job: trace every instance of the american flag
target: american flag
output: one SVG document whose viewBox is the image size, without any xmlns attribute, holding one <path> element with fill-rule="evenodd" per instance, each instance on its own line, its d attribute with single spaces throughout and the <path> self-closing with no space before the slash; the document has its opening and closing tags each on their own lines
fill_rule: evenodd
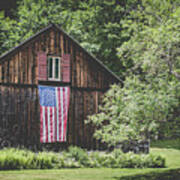
<svg viewBox="0 0 180 180">
<path fill-rule="evenodd" d="M 43 143 L 61 142 L 65 142 L 66 140 L 67 123 L 68 115 L 68 111 L 70 95 L 70 88 L 68 87 L 58 87 L 42 86 L 38 86 L 40 102 L 40 141 Z"/>
</svg>

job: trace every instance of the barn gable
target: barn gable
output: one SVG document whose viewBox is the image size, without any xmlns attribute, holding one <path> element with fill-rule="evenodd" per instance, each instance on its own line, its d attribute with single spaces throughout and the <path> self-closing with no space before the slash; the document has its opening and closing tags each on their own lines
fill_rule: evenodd
<svg viewBox="0 0 180 180">
<path fill-rule="evenodd" d="M 81 47 L 77 42 L 60 28 L 53 24 L 51 24 L 18 46 L 12 49 L 0 57 L 0 120 L 0 127 L 8 130 L 12 133 L 12 137 L 17 137 L 16 140 L 6 140 L 11 143 L 27 145 L 28 146 L 34 144 L 40 146 L 39 137 L 39 108 L 38 85 L 57 86 L 69 86 L 71 89 L 68 123 L 68 133 L 66 145 L 72 144 L 91 149 L 99 147 L 99 143 L 96 140 L 92 138 L 93 128 L 89 125 L 85 125 L 84 121 L 88 115 L 98 112 L 98 105 L 101 101 L 101 97 L 111 84 L 116 83 L 121 83 L 121 80 L 115 75 L 98 60 Z M 58 68 L 53 69 L 59 62 Z M 18 138 L 23 136 L 23 138 Z"/>
<path fill-rule="evenodd" d="M 105 75 L 107 81 L 107 76 L 110 80 L 110 85 L 112 80 L 113 81 L 117 83 L 121 82 L 122 84 L 122 80 L 118 77 L 111 71 L 105 66 L 96 58 L 79 45 L 79 43 L 70 36 L 59 27 L 53 24 L 51 24 L 45 28 L 40 31 L 36 34 L 9 51 L 1 56 L 0 57 L 0 64 L 3 64 L 2 65 L 10 63 L 11 59 L 22 59 L 19 61 L 26 61 L 30 63 L 31 60 L 27 60 L 24 55 L 32 54 L 36 55 L 36 57 L 39 52 L 44 52 L 49 55 L 57 55 L 61 56 L 64 54 L 71 54 L 71 58 L 75 60 L 73 61 L 82 61 L 79 59 L 83 59 L 83 61 L 88 61 L 89 65 L 87 66 L 92 68 L 93 69 L 89 71 L 95 71 L 94 68 L 98 70 L 103 73 L 104 77 Z M 34 79 L 35 82 L 28 82 L 28 80 L 24 82 L 20 78 L 20 83 L 29 84 L 36 84 L 38 83 L 37 79 Z M 11 82 L 13 83 L 13 80 L 7 78 L 10 78 L 11 74 L 6 74 L 5 77 L 4 81 Z M 81 74 L 83 74 L 83 72 L 87 70 L 86 67 L 82 66 L 81 62 L 80 62 L 79 67 L 80 65 Z M 36 61 L 35 71 L 36 74 L 37 72 L 37 63 Z M 0 81 L 0 82 L 4 82 L 3 81 L 1 76 Z M 9 69 L 8 66 L 3 68 L 8 69 Z M 32 69 L 31 68 L 32 73 L 34 73 Z M 33 80 L 33 77 L 29 78 Z M 89 86 L 87 85 L 83 85 L 87 87 Z M 18 68 L 23 68 L 20 64 L 21 67 Z M 78 76 L 78 71 L 76 75 Z M 72 78 L 72 84 L 73 82 L 74 84 L 73 80 Z M 94 77 L 97 75 L 93 75 Z M 3 62 L 6 61 L 8 62 Z M 38 76 L 34 77 L 35 78 Z M 108 86 L 107 84 L 106 87 Z"/>
</svg>

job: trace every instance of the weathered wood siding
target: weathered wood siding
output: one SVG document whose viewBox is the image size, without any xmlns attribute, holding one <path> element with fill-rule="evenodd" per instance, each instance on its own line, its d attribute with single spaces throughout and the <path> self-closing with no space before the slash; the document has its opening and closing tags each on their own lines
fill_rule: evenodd
<svg viewBox="0 0 180 180">
<path fill-rule="evenodd" d="M 3 85 L 5 86 L 1 86 L 0 93 L 0 125 L 1 129 L 0 138 L 0 145 L 5 144 L 10 142 L 13 146 L 23 145 L 27 146 L 31 146 L 34 144 L 39 144 L 39 141 L 37 137 L 39 137 L 39 115 L 38 96 L 37 88 L 31 87 L 14 86 L 10 85 Z"/>
<path fill-rule="evenodd" d="M 113 75 L 108 72 L 75 42 L 62 32 L 55 28 L 51 28 L 36 37 L 32 39 L 21 47 L 16 49 L 6 57 L 0 61 L 0 119 L 1 119 L 0 123 L 1 127 L 5 127 L 9 126 L 11 128 L 18 126 L 20 130 L 22 144 L 39 144 L 39 107 L 37 86 L 40 84 L 57 85 L 55 86 L 68 85 L 71 87 L 71 94 L 69 114 L 68 125 L 68 142 L 65 144 L 73 144 L 89 148 L 97 148 L 99 144 L 92 136 L 94 127 L 87 125 L 86 126 L 84 121 L 88 115 L 98 112 L 98 105 L 104 92 L 109 88 L 110 84 L 118 82 L 117 80 Z M 38 81 L 38 69 L 37 54 L 41 51 L 46 52 L 47 55 L 57 55 L 61 56 L 64 54 L 71 54 L 71 83 L 53 82 L 44 82 Z M 8 112 L 2 110 L 4 107 Z M 30 142 L 26 142 L 28 138 Z"/>
</svg>

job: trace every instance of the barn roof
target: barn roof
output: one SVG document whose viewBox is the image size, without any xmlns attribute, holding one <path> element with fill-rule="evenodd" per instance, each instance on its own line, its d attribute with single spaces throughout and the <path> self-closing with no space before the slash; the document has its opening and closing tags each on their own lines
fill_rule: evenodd
<svg viewBox="0 0 180 180">
<path fill-rule="evenodd" d="M 14 47 L 5 53 L 0 56 L 0 61 L 1 61 L 8 56 L 12 54 L 17 50 L 19 49 L 30 41 L 34 39 L 38 36 L 51 28 L 54 28 L 61 32 L 62 32 L 67 36 L 80 47 L 90 56 L 91 56 L 93 60 L 97 62 L 103 69 L 109 73 L 116 79 L 121 83 L 123 83 L 123 81 L 114 73 L 107 67 L 98 59 L 84 48 L 71 36 L 64 31 L 64 30 L 57 25 L 51 23 L 51 24 L 41 30 L 26 40 L 22 42 L 18 45 Z"/>
</svg>

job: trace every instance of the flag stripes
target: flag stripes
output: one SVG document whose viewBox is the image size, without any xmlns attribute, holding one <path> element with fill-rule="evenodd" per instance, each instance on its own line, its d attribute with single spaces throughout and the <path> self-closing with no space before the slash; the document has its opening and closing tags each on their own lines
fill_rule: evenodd
<svg viewBox="0 0 180 180">
<path fill-rule="evenodd" d="M 39 89 L 40 105 L 40 141 L 43 143 L 62 142 L 66 141 L 67 124 L 70 93 L 70 88 L 68 87 L 55 87 L 43 86 L 39 86 L 38 89 Z"/>
</svg>

